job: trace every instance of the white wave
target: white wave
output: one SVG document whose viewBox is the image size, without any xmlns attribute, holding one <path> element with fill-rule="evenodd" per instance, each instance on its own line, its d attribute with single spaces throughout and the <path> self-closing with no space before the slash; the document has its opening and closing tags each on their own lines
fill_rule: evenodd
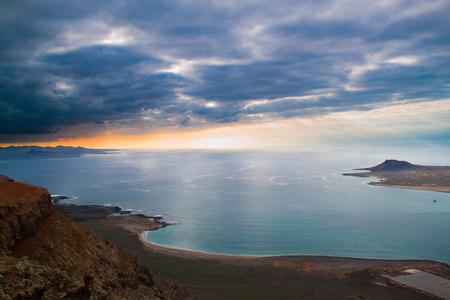
<svg viewBox="0 0 450 300">
<path fill-rule="evenodd" d="M 271 184 L 275 185 L 282 186 L 288 185 L 288 183 L 284 182 L 283 183 L 284 179 L 282 176 L 273 176 L 269 178 L 268 177 L 268 182 Z"/>
<path fill-rule="evenodd" d="M 211 177 L 214 175 L 212 174 L 204 174 L 206 175 L 201 175 L 188 178 L 183 178 L 182 181 L 184 183 L 191 184 L 195 181 L 199 179 L 201 179 L 207 177 Z"/>
<path fill-rule="evenodd" d="M 75 200 L 79 198 L 76 196 L 69 196 L 65 195 L 55 194 L 50 196 L 52 199 L 56 199 L 60 201 L 73 200 Z"/>
<path fill-rule="evenodd" d="M 171 225 L 175 225 L 179 223 L 176 221 L 164 221 L 166 224 Z"/>
</svg>

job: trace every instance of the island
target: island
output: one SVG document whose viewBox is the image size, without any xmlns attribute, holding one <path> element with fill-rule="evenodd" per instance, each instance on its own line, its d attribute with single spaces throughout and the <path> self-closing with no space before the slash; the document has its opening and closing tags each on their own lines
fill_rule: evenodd
<svg viewBox="0 0 450 300">
<path fill-rule="evenodd" d="M 370 177 L 375 177 L 380 178 L 380 181 L 368 183 L 371 185 L 410 189 L 427 190 L 443 192 L 450 192 L 450 166 L 425 166 L 412 164 L 406 161 L 401 161 L 392 159 L 388 159 L 382 163 L 372 167 L 358 169 L 354 169 L 359 171 L 366 170 L 371 172 L 364 172 L 344 173 L 345 176 Z"/>
<path fill-rule="evenodd" d="M 116 150 L 97 149 L 93 149 L 81 147 L 61 146 L 51 147 L 29 146 L 11 146 L 7 147 L 0 147 L 0 160 L 44 159 L 64 158 L 79 157 L 89 154 L 107 154 L 112 152 Z"/>
</svg>

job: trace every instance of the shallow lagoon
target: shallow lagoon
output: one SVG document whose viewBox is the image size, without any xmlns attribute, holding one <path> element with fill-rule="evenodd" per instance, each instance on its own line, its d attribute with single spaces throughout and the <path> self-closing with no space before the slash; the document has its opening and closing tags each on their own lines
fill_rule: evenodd
<svg viewBox="0 0 450 300">
<path fill-rule="evenodd" d="M 374 258 L 411 259 L 432 259 L 450 263 L 450 194 L 435 192 L 376 187 L 365 184 L 372 179 L 341 176 L 353 168 L 369 166 L 380 163 L 385 159 L 378 155 L 342 155 L 334 153 L 261 152 L 239 152 L 175 151 L 167 152 L 124 151 L 114 154 L 96 155 L 74 158 L 0 162 L 0 172 L 19 181 L 46 187 L 51 193 L 76 196 L 75 204 L 111 204 L 153 215 L 161 214 L 167 220 L 178 224 L 152 232 L 148 236 L 151 242 L 174 247 L 215 253 L 249 255 L 323 255 Z"/>
</svg>

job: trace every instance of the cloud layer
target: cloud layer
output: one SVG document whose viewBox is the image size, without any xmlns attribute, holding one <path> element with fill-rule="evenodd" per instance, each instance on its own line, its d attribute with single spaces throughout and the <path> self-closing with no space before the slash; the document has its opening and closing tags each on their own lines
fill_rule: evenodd
<svg viewBox="0 0 450 300">
<path fill-rule="evenodd" d="M 208 128 L 219 124 L 239 122 L 248 124 L 350 111 L 368 111 L 384 106 L 422 102 L 439 105 L 436 101 L 448 98 L 450 85 L 450 2 L 442 0 L 405 1 L 399 0 L 362 1 L 348 0 L 320 1 L 207 1 L 161 0 L 145 1 L 3 1 L 0 5 L 2 17 L 0 23 L 0 133 L 5 141 L 12 136 L 55 133 L 71 126 L 89 126 L 93 129 L 79 135 L 99 134 L 105 130 L 118 133 L 141 134 L 179 128 Z"/>
</svg>

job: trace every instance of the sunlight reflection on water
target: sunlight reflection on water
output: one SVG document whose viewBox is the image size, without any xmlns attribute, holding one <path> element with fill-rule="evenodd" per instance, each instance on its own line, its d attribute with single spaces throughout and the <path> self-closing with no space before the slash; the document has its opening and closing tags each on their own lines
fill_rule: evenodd
<svg viewBox="0 0 450 300">
<path fill-rule="evenodd" d="M 78 196 L 70 203 L 83 204 L 111 204 L 142 211 L 147 214 L 164 216 L 165 220 L 180 223 L 148 234 L 152 242 L 175 247 L 216 253 L 252 255 L 278 255 L 291 254 L 326 255 L 377 258 L 422 258 L 450 262 L 450 194 L 425 191 L 416 191 L 370 186 L 365 183 L 372 179 L 341 176 L 353 168 L 370 166 L 383 161 L 376 155 L 367 157 L 336 154 L 245 152 L 201 152 L 175 151 L 169 152 L 125 151 L 119 154 L 103 155 L 92 155 L 80 158 L 22 161 L 0 161 L 1 172 L 19 181 L 46 187 L 51 193 Z"/>
</svg>

